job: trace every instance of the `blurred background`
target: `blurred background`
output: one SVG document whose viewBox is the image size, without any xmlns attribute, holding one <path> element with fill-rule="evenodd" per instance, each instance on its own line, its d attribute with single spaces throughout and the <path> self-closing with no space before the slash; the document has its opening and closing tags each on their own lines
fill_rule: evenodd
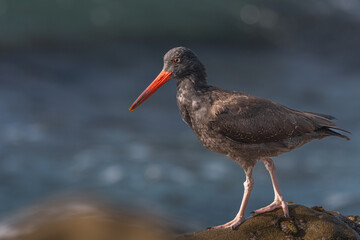
<svg viewBox="0 0 360 240">
<path fill-rule="evenodd" d="M 310 143 L 299 149 L 276 158 L 280 186 L 286 200 L 310 206 L 321 205 L 325 208 L 355 215 L 360 213 L 360 147 L 360 60 L 360 2 L 356 0 L 303 1 L 287 0 L 166 1 L 128 0 L 31 0 L 0 0 L 0 215 L 5 219 L 14 212 L 50 197 L 90 194 L 110 202 L 115 206 L 141 211 L 147 210 L 169 219 L 185 229 L 196 231 L 231 220 L 237 212 L 241 201 L 245 176 L 241 167 L 224 156 L 209 151 L 202 147 L 188 126 L 181 120 L 176 103 L 175 81 L 170 81 L 136 111 L 128 112 L 129 106 L 162 69 L 162 57 L 171 47 L 186 46 L 195 51 L 207 69 L 209 83 L 224 88 L 245 92 L 275 101 L 292 108 L 334 115 L 340 127 L 352 132 L 350 142 L 337 138 L 330 138 Z M 248 213 L 272 202 L 273 192 L 268 174 L 262 163 L 258 163 L 254 172 L 255 185 L 248 208 Z"/>
</svg>

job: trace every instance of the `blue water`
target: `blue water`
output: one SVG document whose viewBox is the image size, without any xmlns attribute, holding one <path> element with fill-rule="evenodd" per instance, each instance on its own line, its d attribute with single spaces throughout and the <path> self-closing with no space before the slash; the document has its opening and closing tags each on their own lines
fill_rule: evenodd
<svg viewBox="0 0 360 240">
<path fill-rule="evenodd" d="M 0 213 L 4 215 L 50 196 L 65 194 L 92 193 L 119 205 L 149 209 L 162 215 L 173 217 L 178 223 L 196 230 L 231 220 L 238 210 L 243 192 L 244 173 L 240 166 L 223 156 L 209 151 L 201 146 L 188 126 L 180 119 L 175 98 L 175 84 L 172 80 L 133 113 L 127 109 L 135 99 L 162 69 L 162 57 L 171 45 L 145 45 L 125 43 L 117 43 L 103 46 L 77 48 L 69 47 L 49 49 L 18 49 L 2 51 L 0 57 Z M 281 189 L 285 199 L 310 206 L 318 205 L 347 214 L 360 214 L 360 147 L 360 71 L 349 57 L 324 56 L 305 50 L 264 49 L 248 50 L 234 47 L 193 45 L 192 49 L 196 51 L 207 68 L 209 83 L 228 89 L 237 90 L 273 100 L 296 109 L 330 114 L 337 117 L 339 126 L 352 132 L 351 141 L 333 138 L 313 142 L 275 159 Z M 248 212 L 262 207 L 274 200 L 270 179 L 263 165 L 260 161 L 254 171 L 255 185 L 248 208 Z"/>
</svg>

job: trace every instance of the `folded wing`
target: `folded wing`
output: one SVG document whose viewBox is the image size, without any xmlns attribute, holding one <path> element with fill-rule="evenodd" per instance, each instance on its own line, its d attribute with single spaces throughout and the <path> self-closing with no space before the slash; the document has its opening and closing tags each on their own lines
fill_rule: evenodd
<svg viewBox="0 0 360 240">
<path fill-rule="evenodd" d="M 251 96 L 241 97 L 236 100 L 229 101 L 229 104 L 221 104 L 221 99 L 217 104 L 215 101 L 214 105 L 218 104 L 223 106 L 217 111 L 214 117 L 209 123 L 210 127 L 230 139 L 238 142 L 251 144 L 255 143 L 280 142 L 290 138 L 306 134 L 320 132 L 324 137 L 324 134 L 333 135 L 348 139 L 347 137 L 330 129 L 333 128 L 341 130 L 337 128 L 335 123 L 330 120 L 334 117 L 327 115 L 293 110 L 284 106 L 268 100 Z"/>
</svg>

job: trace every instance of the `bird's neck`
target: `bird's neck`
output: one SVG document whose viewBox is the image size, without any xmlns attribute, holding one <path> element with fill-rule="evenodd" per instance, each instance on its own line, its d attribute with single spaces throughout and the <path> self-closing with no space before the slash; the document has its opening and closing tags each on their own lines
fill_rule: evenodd
<svg viewBox="0 0 360 240">
<path fill-rule="evenodd" d="M 189 75 L 181 79 L 177 79 L 176 86 L 177 84 L 177 91 L 180 92 L 185 90 L 191 92 L 196 93 L 194 92 L 200 91 L 207 88 L 208 87 L 205 74 L 195 73 L 190 75 Z"/>
<path fill-rule="evenodd" d="M 210 87 L 206 82 L 205 78 L 201 80 L 198 79 L 200 78 L 196 78 L 193 76 L 187 76 L 186 78 L 177 80 L 177 96 L 178 104 L 189 109 L 191 109 L 193 104 L 191 103 L 196 102 L 201 102 L 201 100 L 203 96 L 207 91 Z"/>
</svg>

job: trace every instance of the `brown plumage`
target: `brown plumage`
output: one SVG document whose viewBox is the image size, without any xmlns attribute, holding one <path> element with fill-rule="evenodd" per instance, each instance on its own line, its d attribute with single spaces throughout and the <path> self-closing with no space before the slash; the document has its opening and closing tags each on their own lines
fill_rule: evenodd
<svg viewBox="0 0 360 240">
<path fill-rule="evenodd" d="M 208 85 L 206 81 L 205 68 L 192 51 L 183 47 L 178 47 L 170 50 L 164 57 L 164 68 L 162 72 L 131 106 L 130 110 L 134 110 L 161 86 L 171 78 L 175 78 L 177 82 L 177 100 L 180 112 L 184 121 L 190 126 L 199 140 L 204 146 L 212 151 L 224 154 L 241 165 L 244 169 L 246 176 L 244 196 L 239 212 L 233 220 L 226 224 L 214 228 L 238 227 L 245 219 L 245 211 L 254 182 L 252 175 L 252 171 L 257 161 L 262 160 L 270 174 L 275 194 L 274 202 L 268 206 L 253 212 L 257 214 L 269 211 L 282 206 L 285 216 L 289 216 L 287 206 L 281 194 L 277 180 L 275 166 L 270 157 L 274 157 L 297 148 L 314 139 L 320 139 L 330 136 L 338 136 L 349 141 L 348 137 L 336 131 L 350 132 L 337 128 L 335 123 L 331 121 L 335 118 L 329 115 L 294 110 L 277 103 L 261 98 L 238 92 L 232 92 Z"/>
</svg>

